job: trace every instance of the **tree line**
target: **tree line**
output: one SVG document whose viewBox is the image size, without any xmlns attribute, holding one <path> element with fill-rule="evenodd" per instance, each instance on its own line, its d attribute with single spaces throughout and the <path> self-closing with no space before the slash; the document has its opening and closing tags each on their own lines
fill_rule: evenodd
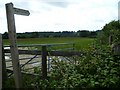
<svg viewBox="0 0 120 90">
<path fill-rule="evenodd" d="M 59 32 L 61 31 L 57 32 L 29 32 L 21 33 L 17 33 L 17 38 L 35 38 L 48 37 L 46 38 L 55 37 L 86 37 L 95 38 L 98 34 L 100 31 L 100 30 L 95 31 L 83 30 L 78 30 L 77 32 L 73 31 L 65 31 Z M 5 32 L 3 35 L 3 39 L 8 39 L 8 32 Z"/>
</svg>

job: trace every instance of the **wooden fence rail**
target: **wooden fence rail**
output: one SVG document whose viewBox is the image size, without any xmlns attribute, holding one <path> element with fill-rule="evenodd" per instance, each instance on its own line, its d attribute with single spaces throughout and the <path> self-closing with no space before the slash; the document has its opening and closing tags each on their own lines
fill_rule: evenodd
<svg viewBox="0 0 120 90">
<path fill-rule="evenodd" d="M 74 56 L 75 55 L 79 56 L 84 53 L 80 52 L 74 51 L 47 51 L 47 57 L 48 55 L 53 56 Z M 36 55 L 41 55 L 42 53 L 42 51 L 36 50 L 18 50 L 19 54 L 23 54 Z M 6 53 L 10 53 L 10 50 L 9 49 L 5 49 L 4 52 Z"/>
</svg>

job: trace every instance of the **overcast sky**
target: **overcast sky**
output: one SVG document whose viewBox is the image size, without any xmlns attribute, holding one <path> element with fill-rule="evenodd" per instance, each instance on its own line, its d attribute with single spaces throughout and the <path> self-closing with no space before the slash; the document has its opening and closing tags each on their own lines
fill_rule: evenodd
<svg viewBox="0 0 120 90">
<path fill-rule="evenodd" d="M 99 30 L 107 23 L 108 23 L 113 20 L 117 20 L 118 18 L 118 3 L 120 0 L 0 0 L 0 33 L 3 33 L 7 31 L 7 22 L 6 17 L 5 4 L 11 2 L 14 4 L 14 7 L 24 9 L 26 9 L 30 11 L 30 16 L 27 16 L 15 15 L 16 29 L 16 33 L 23 32 L 44 31 L 69 31 L 88 30 Z"/>
</svg>

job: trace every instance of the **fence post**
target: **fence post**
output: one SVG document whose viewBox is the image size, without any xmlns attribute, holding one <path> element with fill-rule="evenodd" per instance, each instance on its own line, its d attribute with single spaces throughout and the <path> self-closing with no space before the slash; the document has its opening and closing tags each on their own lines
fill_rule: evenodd
<svg viewBox="0 0 120 90">
<path fill-rule="evenodd" d="M 46 46 L 42 46 L 42 78 L 45 79 L 47 78 L 47 51 Z"/>
<path fill-rule="evenodd" d="M 11 48 L 10 46 L 11 54 L 11 55 L 13 67 L 14 76 L 16 88 L 21 88 L 22 86 L 22 80 L 20 67 L 19 62 L 19 57 L 17 45 L 16 41 L 17 41 L 16 33 L 15 22 L 14 15 L 14 11 L 13 4 L 12 3 L 8 3 L 7 5 L 6 3 L 6 13 L 8 26 L 8 30 L 10 43 Z"/>
<path fill-rule="evenodd" d="M 0 42 L 0 46 L 1 50 L 0 49 L 1 52 L 0 53 L 2 56 L 2 60 L 1 58 L 2 62 L 1 60 L 2 66 L 1 64 L 2 70 L 1 69 L 2 73 L 2 75 L 1 73 L 2 77 L 2 88 L 4 84 L 4 83 L 7 79 L 7 73 L 6 66 L 5 57 L 3 44 L 2 38 L 2 34 L 0 34 L 0 40 L 1 38 Z M 1 47 L 2 47 L 2 48 L 1 49 Z"/>
<path fill-rule="evenodd" d="M 111 45 L 113 40 L 113 38 L 111 34 L 109 37 L 109 45 Z"/>
<path fill-rule="evenodd" d="M 2 90 L 2 35 L 0 33 L 0 90 Z"/>
</svg>

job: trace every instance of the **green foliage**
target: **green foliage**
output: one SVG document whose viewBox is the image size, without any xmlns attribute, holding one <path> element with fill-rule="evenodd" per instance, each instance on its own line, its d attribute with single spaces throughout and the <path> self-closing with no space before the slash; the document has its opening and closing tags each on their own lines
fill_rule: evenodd
<svg viewBox="0 0 120 90">
<path fill-rule="evenodd" d="M 49 78 L 45 80 L 39 80 L 39 82 L 38 86 L 44 88 L 96 88 L 100 87 L 113 88 L 118 88 L 120 85 L 120 65 L 119 56 L 114 56 L 112 53 L 111 49 L 108 45 L 104 45 L 97 42 L 93 44 L 94 45 L 86 49 L 82 52 L 86 54 L 81 54 L 81 57 L 75 56 L 70 59 L 72 63 L 70 63 L 63 61 L 57 61 L 60 59 L 55 58 L 52 63 L 52 69 L 49 75 Z M 97 41 L 102 40 L 100 41 L 104 43 L 108 42 L 108 36 L 112 34 L 115 42 L 115 40 L 117 41 L 120 35 L 119 32 L 118 22 L 114 21 L 112 22 L 111 22 L 104 27 L 102 32 L 100 36 Z"/>
<path fill-rule="evenodd" d="M 35 86 L 34 87 L 38 88 L 36 89 L 55 88 L 92 88 L 98 88 L 102 87 L 107 88 L 118 88 L 120 85 L 120 66 L 120 62 L 118 57 L 114 57 L 114 55 L 112 55 L 110 48 L 107 46 L 96 44 L 95 45 L 90 47 L 89 49 L 84 51 L 84 54 L 81 54 L 81 56 L 77 56 L 71 57 L 69 63 L 68 61 L 62 60 L 60 61 L 57 57 L 52 60 L 52 68 L 49 74 L 48 73 L 48 78 L 44 80 L 39 76 L 37 78 L 37 76 L 33 78 L 26 76 L 23 77 L 24 83 L 24 87 L 26 88 Z M 36 73 L 40 73 L 40 70 L 37 68 L 33 69 Z"/>
<path fill-rule="evenodd" d="M 119 21 L 111 21 L 110 23 L 106 24 L 103 28 L 101 34 L 100 32 L 98 36 L 98 40 L 99 40 L 101 44 L 108 44 L 109 40 L 108 42 L 109 39 L 109 35 L 110 37 L 111 35 L 113 40 L 112 43 L 120 43 L 120 25 Z"/>
<path fill-rule="evenodd" d="M 109 47 L 97 44 L 88 49 L 89 50 L 84 51 L 85 54 L 83 54 L 79 57 L 77 56 L 71 57 L 70 62 L 63 61 L 59 61 L 58 57 L 57 59 L 56 57 L 52 62 L 52 69 L 50 73 L 49 74 L 49 78 L 45 80 L 38 80 L 38 82 L 37 86 L 39 86 L 39 88 L 96 88 L 100 87 L 111 88 L 118 88 L 120 85 L 120 67 L 120 63 L 119 59 L 115 58 L 112 54 Z"/>
<path fill-rule="evenodd" d="M 116 56 L 112 53 L 111 48 L 109 45 L 107 45 L 109 35 L 112 35 L 114 40 L 114 42 L 119 42 L 120 38 L 119 25 L 116 21 L 113 21 L 109 23 L 111 24 L 106 24 L 102 31 L 102 32 L 96 41 L 93 45 L 88 47 L 89 48 L 84 49 L 80 56 L 74 56 L 69 59 L 69 62 L 65 60 L 61 60 L 60 62 L 59 58 L 53 58 L 52 63 L 52 68 L 48 75 L 48 78 L 44 80 L 45 79 L 40 78 L 40 76 L 36 77 L 33 79 L 30 78 L 32 77 L 27 77 L 29 76 L 23 78 L 24 80 L 24 87 L 29 87 L 33 86 L 37 88 L 37 89 L 56 88 L 65 88 L 63 89 L 72 88 L 72 89 L 77 88 L 116 88 L 120 87 L 120 56 Z M 37 68 L 33 69 L 36 73 L 40 73 L 41 71 Z M 64 42 L 66 42 L 65 39 Z M 78 43 L 77 41 L 76 45 Z M 7 83 L 8 85 L 10 84 L 8 83 Z M 59 41 L 62 42 L 64 41 Z M 100 42 L 102 43 L 97 43 Z M 70 38 L 69 40 L 71 40 Z M 72 39 L 73 41 L 73 38 Z"/>
<path fill-rule="evenodd" d="M 14 79 L 15 78 L 11 77 L 7 79 L 3 85 L 2 89 L 3 88 L 15 88 L 15 84 Z"/>
</svg>

